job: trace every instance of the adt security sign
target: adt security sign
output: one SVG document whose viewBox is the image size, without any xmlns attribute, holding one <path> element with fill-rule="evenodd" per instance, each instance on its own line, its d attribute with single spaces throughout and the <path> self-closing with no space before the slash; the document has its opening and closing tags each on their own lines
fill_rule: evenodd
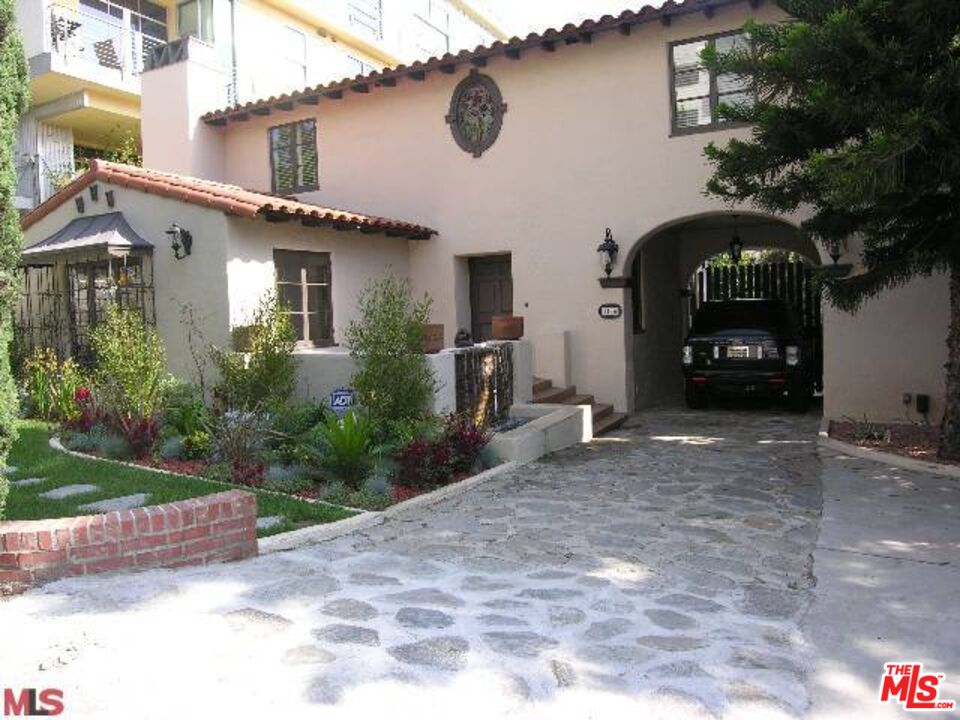
<svg viewBox="0 0 960 720">
<path fill-rule="evenodd" d="M 341 419 L 349 408 L 350 409 L 354 403 L 355 391 L 349 388 L 341 387 L 332 391 L 329 399 L 331 408 Z"/>
</svg>

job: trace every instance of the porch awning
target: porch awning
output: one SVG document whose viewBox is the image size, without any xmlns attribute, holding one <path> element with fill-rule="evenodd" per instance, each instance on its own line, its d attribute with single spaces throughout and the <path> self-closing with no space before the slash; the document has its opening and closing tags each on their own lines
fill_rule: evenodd
<svg viewBox="0 0 960 720">
<path fill-rule="evenodd" d="M 23 250 L 23 263 L 29 264 L 50 260 L 54 256 L 76 251 L 101 250 L 113 255 L 123 255 L 135 252 L 151 252 L 153 245 L 134 232 L 120 211 L 105 214 L 80 217 L 73 220 L 53 235 Z"/>
</svg>

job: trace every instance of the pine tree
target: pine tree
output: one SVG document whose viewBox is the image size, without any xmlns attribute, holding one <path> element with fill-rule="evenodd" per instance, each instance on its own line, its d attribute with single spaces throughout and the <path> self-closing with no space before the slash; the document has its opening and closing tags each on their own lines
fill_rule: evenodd
<svg viewBox="0 0 960 720">
<path fill-rule="evenodd" d="M 826 299 L 840 310 L 855 312 L 865 300 L 920 277 L 949 272 L 951 322 L 947 331 L 946 404 L 941 430 L 940 454 L 943 459 L 960 459 L 960 3 L 956 0 L 775 0 L 792 19 L 780 24 L 747 23 L 746 30 L 751 42 L 741 50 L 723 55 L 705 50 L 704 61 L 714 72 L 734 72 L 754 79 L 756 103 L 720 108 L 725 117 L 754 126 L 748 139 L 708 145 L 704 152 L 715 168 L 707 192 L 734 202 L 748 201 L 771 213 L 789 213 L 801 208 L 813 210 L 803 229 L 826 247 L 858 238 L 863 273 L 825 280 Z"/>
<path fill-rule="evenodd" d="M 17 181 L 14 160 L 15 133 L 18 121 L 27 106 L 29 90 L 26 62 L 20 36 L 15 24 L 13 0 L 0 0 L 0 465 L 5 465 L 8 453 L 16 436 L 17 393 L 11 373 L 9 350 L 12 330 L 12 317 L 19 290 L 19 267 L 22 245 L 22 238 L 19 216 L 13 202 Z M 8 489 L 8 480 L 0 476 L 0 517 L 2 517 Z"/>
</svg>

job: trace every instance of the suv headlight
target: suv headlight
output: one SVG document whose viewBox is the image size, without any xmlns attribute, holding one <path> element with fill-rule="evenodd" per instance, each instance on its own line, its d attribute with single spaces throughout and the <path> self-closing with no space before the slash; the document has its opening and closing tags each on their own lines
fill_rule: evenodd
<svg viewBox="0 0 960 720">
<path fill-rule="evenodd" d="M 685 365 L 693 365 L 693 348 L 689 345 L 685 345 L 682 350 L 682 363 Z"/>
<path fill-rule="evenodd" d="M 800 347 L 791 345 L 793 346 L 786 346 L 785 353 L 786 364 L 789 366 L 795 366 L 799 364 L 800 358 Z"/>
</svg>

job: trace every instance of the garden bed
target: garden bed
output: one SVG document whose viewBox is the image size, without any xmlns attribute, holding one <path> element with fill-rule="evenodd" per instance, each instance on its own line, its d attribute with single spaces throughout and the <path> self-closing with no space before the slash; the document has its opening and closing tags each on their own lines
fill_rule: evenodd
<svg viewBox="0 0 960 720">
<path fill-rule="evenodd" d="M 938 458 L 939 428 L 932 426 L 907 423 L 878 423 L 866 421 L 831 421 L 829 429 L 829 437 L 859 447 L 893 454 L 921 461 L 956 466 L 960 463 L 944 461 Z"/>
<path fill-rule="evenodd" d="M 155 505 L 222 492 L 226 485 L 203 478 L 159 473 L 91 458 L 87 459 L 56 451 L 48 445 L 50 427 L 47 423 L 26 420 L 18 424 L 20 436 L 9 456 L 8 463 L 16 469 L 8 477 L 13 481 L 7 501 L 5 520 L 32 520 L 86 515 L 91 513 L 83 507 L 106 500 L 142 495 L 148 496 L 143 504 Z M 258 496 L 258 518 L 281 518 L 272 525 L 258 529 L 258 538 L 310 526 L 337 521 L 355 515 L 352 510 L 243 487 Z M 53 490 L 78 485 L 91 485 L 96 489 L 57 499 L 43 496 Z M 22 480 L 38 480 L 25 485 L 15 484 Z"/>
</svg>

